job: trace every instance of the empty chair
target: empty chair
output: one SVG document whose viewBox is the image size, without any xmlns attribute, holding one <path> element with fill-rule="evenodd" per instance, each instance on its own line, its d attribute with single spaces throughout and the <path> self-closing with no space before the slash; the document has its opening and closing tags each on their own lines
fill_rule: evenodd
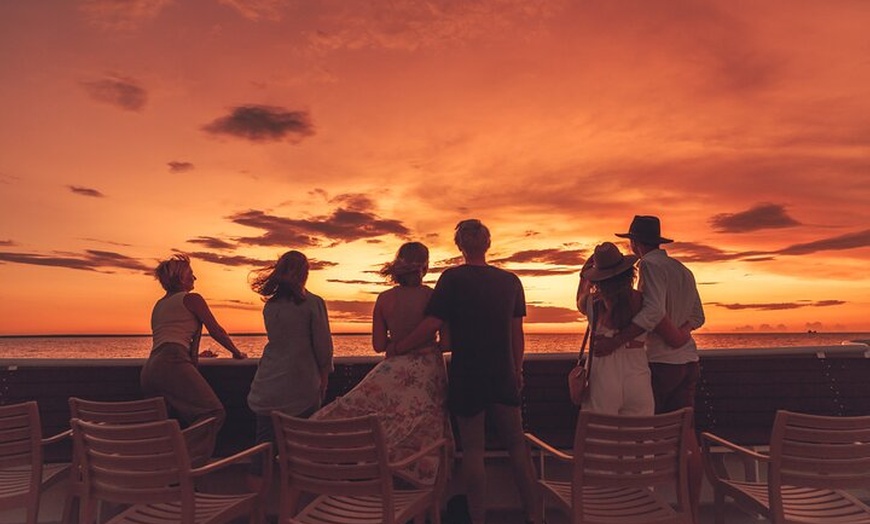
<svg viewBox="0 0 870 524">
<path fill-rule="evenodd" d="M 870 508 L 846 490 L 870 488 L 870 416 L 850 417 L 818 416 L 785 411 L 777 411 L 769 445 L 769 455 L 752 451 L 710 433 L 702 433 L 706 471 L 713 486 L 717 524 L 723 523 L 724 498 L 729 497 L 744 511 L 763 515 L 775 524 L 794 523 L 811 524 L 870 523 Z M 766 469 L 767 482 L 745 474 L 739 479 L 729 474 L 723 463 L 721 454 L 713 452 L 713 446 L 722 446 L 746 461 L 758 463 L 762 472 Z"/>
<path fill-rule="evenodd" d="M 257 493 L 217 494 L 197 492 L 194 487 L 195 479 L 218 471 L 234 463 L 245 462 L 252 457 L 263 461 L 264 472 L 271 472 L 271 453 L 269 444 L 262 444 L 199 468 L 193 468 L 181 430 L 175 420 L 123 425 L 93 423 L 72 418 L 71 424 L 76 445 L 81 452 L 84 491 L 81 513 L 81 524 L 91 524 L 95 522 L 98 503 L 103 501 L 130 506 L 109 520 L 109 524 L 142 523 L 217 524 L 247 515 L 252 523 L 261 522 L 263 501 L 268 486 L 264 485 Z"/>
<path fill-rule="evenodd" d="M 396 463 L 390 463 L 380 424 L 374 415 L 346 419 L 318 420 L 301 419 L 274 412 L 272 416 L 275 429 L 281 480 L 280 522 L 314 524 L 403 524 L 412 519 L 422 524 L 428 512 L 434 524 L 440 523 L 440 500 L 446 479 L 447 441 L 443 439 Z M 440 466 L 434 485 L 409 485 L 407 489 L 394 486 L 397 472 L 420 459 L 435 454 L 440 455 Z M 296 507 L 302 493 L 314 494 L 315 498 L 300 511 Z"/>
<path fill-rule="evenodd" d="M 69 431 L 42 440 L 41 425 L 37 403 L 32 401 L 12 405 L 0 406 L 0 510 L 26 508 L 26 523 L 36 524 L 38 517 L 40 497 L 43 490 L 63 479 L 69 464 L 43 464 L 43 446 L 55 443 L 69 436 Z"/>
<path fill-rule="evenodd" d="M 165 400 L 161 397 L 153 397 L 141 400 L 123 401 L 101 401 L 87 400 L 75 397 L 69 397 L 70 417 L 90 422 L 114 424 L 123 424 L 140 423 L 166 420 L 168 416 Z M 188 449 L 193 466 L 199 466 L 204 464 L 210 459 L 215 446 L 218 427 L 216 418 L 209 418 L 185 428 L 182 432 L 188 445 Z"/>
<path fill-rule="evenodd" d="M 527 439 L 542 450 L 540 487 L 545 497 L 571 517 L 574 524 L 606 523 L 610 524 L 631 523 L 639 524 L 692 523 L 692 514 L 688 496 L 686 435 L 692 430 L 692 408 L 684 408 L 671 413 L 651 416 L 623 416 L 599 414 L 581 411 L 576 426 L 573 455 L 559 451 L 533 435 L 526 434 Z M 545 478 L 543 468 L 546 455 L 571 465 L 571 481 Z M 665 495 L 673 494 L 673 504 Z"/>
<path fill-rule="evenodd" d="M 168 420 L 168 414 L 166 403 L 162 397 L 153 397 L 144 399 L 127 401 L 97 401 L 71 397 L 68 400 L 71 418 L 102 424 L 133 424 Z M 204 465 L 210 458 L 216 441 L 217 419 L 209 418 L 182 430 L 193 467 Z M 63 511 L 62 522 L 68 524 L 72 522 L 75 509 L 83 494 L 83 483 L 78 449 L 74 445 L 70 482 Z"/>
</svg>

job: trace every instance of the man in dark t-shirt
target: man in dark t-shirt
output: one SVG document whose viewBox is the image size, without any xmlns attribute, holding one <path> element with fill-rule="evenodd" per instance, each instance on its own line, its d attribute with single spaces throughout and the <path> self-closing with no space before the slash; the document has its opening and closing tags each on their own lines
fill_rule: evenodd
<svg viewBox="0 0 870 524">
<path fill-rule="evenodd" d="M 412 333 L 394 344 L 395 354 L 405 354 L 430 338 L 444 323 L 449 326 L 452 357 L 449 369 L 448 406 L 457 423 L 463 454 L 460 474 L 465 487 L 469 512 L 475 524 L 483 524 L 485 520 L 486 477 L 484 460 L 485 442 L 485 419 L 489 418 L 496 428 L 502 443 L 507 449 L 528 522 L 535 523 L 541 520 L 541 501 L 535 485 L 534 467 L 523 436 L 521 409 L 522 368 L 524 349 L 523 317 L 526 313 L 523 287 L 518 277 L 512 273 L 486 264 L 486 252 L 490 246 L 490 232 L 478 219 L 463 220 L 457 225 L 454 240 L 464 257 L 464 264 L 444 271 L 438 281 L 426 310 L 426 317 Z"/>
</svg>

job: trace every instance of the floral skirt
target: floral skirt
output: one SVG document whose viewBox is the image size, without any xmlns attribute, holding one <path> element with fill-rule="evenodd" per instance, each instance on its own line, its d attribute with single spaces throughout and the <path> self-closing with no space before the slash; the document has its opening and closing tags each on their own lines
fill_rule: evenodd
<svg viewBox="0 0 870 524">
<path fill-rule="evenodd" d="M 377 415 L 383 429 L 391 462 L 395 462 L 413 454 L 437 440 L 446 437 L 449 441 L 449 449 L 452 457 L 453 437 L 446 408 L 447 380 L 445 365 L 440 351 L 433 348 L 386 359 L 374 367 L 350 392 L 327 405 L 313 415 L 311 419 L 327 419 L 346 418 L 372 414 Z M 438 470 L 439 462 L 437 455 L 423 459 L 401 473 L 413 481 L 428 484 L 434 483 Z"/>
</svg>

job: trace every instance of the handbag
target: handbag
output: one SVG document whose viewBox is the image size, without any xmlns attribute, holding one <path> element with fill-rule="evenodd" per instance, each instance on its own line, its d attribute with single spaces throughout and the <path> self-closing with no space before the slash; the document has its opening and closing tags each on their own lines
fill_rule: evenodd
<svg viewBox="0 0 870 524">
<path fill-rule="evenodd" d="M 591 309 L 591 313 L 587 327 L 581 346 L 577 362 L 573 368 L 569 372 L 567 379 L 570 398 L 573 404 L 580 407 L 589 393 L 589 383 L 592 367 L 593 354 L 590 341 L 590 349 L 588 357 L 583 359 L 587 343 L 590 339 L 590 335 L 594 341 L 596 317 L 594 303 Z"/>
</svg>

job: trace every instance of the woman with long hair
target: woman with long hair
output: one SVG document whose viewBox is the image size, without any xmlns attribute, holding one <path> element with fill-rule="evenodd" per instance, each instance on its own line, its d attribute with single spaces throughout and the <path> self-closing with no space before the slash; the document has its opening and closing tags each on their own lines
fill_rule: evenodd
<svg viewBox="0 0 870 524">
<path fill-rule="evenodd" d="M 225 330 L 216 320 L 201 294 L 192 292 L 196 280 L 188 257 L 181 253 L 160 262 L 153 274 L 166 292 L 155 304 L 152 311 L 151 322 L 153 341 L 152 350 L 141 371 L 140 384 L 144 395 L 162 396 L 183 422 L 192 424 L 209 417 L 215 417 L 218 421 L 215 430 L 219 429 L 225 419 L 225 409 L 210 386 L 197 369 L 198 349 L 203 324 L 213 339 L 229 351 L 235 359 L 243 359 L 247 356 L 237 348 Z"/>
<path fill-rule="evenodd" d="M 372 414 L 377 415 L 384 431 L 391 461 L 397 461 L 411 455 L 440 438 L 452 438 L 446 411 L 446 396 L 447 380 L 445 367 L 441 351 L 447 340 L 443 337 L 440 345 L 434 336 L 402 355 L 391 354 L 387 349 L 390 341 L 400 340 L 410 333 L 424 317 L 424 311 L 433 290 L 422 282 L 428 268 L 428 249 L 421 242 L 409 242 L 402 245 L 393 260 L 382 267 L 380 274 L 396 285 L 379 295 L 374 306 L 372 329 L 372 342 L 374 350 L 379 353 L 386 353 L 386 358 L 372 369 L 355 388 L 316 413 L 312 418 L 342 418 Z M 437 458 L 433 457 L 403 471 L 404 475 L 416 481 L 426 483 L 434 482 L 439 465 Z"/>
<path fill-rule="evenodd" d="M 628 326 L 643 305 L 643 295 L 633 287 L 637 271 L 635 267 L 638 257 L 634 255 L 623 255 L 614 243 L 605 242 L 597 246 L 582 270 L 577 303 L 579 310 L 596 323 L 597 336 L 609 336 Z M 645 333 L 608 354 L 601 354 L 592 347 L 592 369 L 589 381 L 589 394 L 581 409 L 602 413 L 625 415 L 653 415 L 655 406 L 651 383 L 651 376 L 644 345 Z M 654 330 L 670 344 L 677 346 L 685 342 L 689 334 L 677 329 L 666 316 Z"/>
<path fill-rule="evenodd" d="M 273 264 L 254 272 L 250 287 L 264 298 L 263 315 L 267 339 L 247 400 L 250 408 L 256 415 L 256 443 L 275 441 L 270 412 L 277 411 L 296 417 L 308 417 L 320 407 L 327 386 L 328 376 L 333 369 L 333 347 L 326 306 L 323 299 L 306 289 L 309 270 L 309 260 L 299 251 L 286 252 Z"/>
</svg>

